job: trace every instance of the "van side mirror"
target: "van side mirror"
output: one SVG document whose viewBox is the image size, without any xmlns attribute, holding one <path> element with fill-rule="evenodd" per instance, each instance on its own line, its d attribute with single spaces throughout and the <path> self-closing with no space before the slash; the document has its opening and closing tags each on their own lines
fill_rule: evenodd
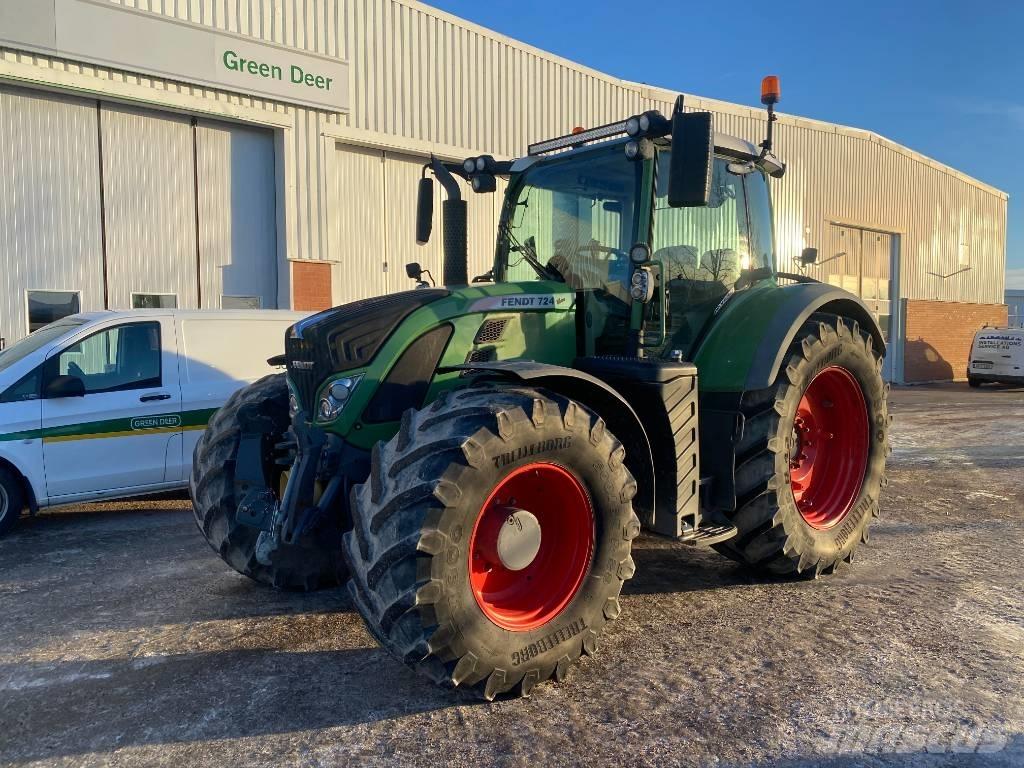
<svg viewBox="0 0 1024 768">
<path fill-rule="evenodd" d="M 428 243 L 432 230 L 434 193 L 433 192 L 433 179 L 425 176 L 420 179 L 418 188 L 416 218 L 416 242 L 421 245 Z"/>
<path fill-rule="evenodd" d="M 682 111 L 682 96 L 677 99 L 672 118 L 672 142 L 669 173 L 668 202 L 671 207 L 697 207 L 707 205 L 710 193 L 713 166 L 714 138 L 713 118 L 711 112 L 696 112 L 686 113 Z"/>
<path fill-rule="evenodd" d="M 818 258 L 818 248 L 808 247 L 802 250 L 799 260 L 802 265 L 810 265 L 815 263 Z"/>
<path fill-rule="evenodd" d="M 49 398 L 84 397 L 86 393 L 84 382 L 78 377 L 67 375 L 63 375 L 52 378 L 47 384 L 44 390 L 44 397 Z"/>
<path fill-rule="evenodd" d="M 420 280 L 423 273 L 423 270 L 420 264 L 416 262 L 406 263 L 405 268 L 407 277 L 414 280 Z"/>
</svg>

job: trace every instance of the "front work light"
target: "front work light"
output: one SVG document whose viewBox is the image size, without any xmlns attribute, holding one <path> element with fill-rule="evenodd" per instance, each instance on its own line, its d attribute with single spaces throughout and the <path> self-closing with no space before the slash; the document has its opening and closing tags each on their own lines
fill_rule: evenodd
<svg viewBox="0 0 1024 768">
<path fill-rule="evenodd" d="M 650 246 L 645 243 L 636 243 L 630 250 L 630 260 L 635 264 L 642 264 L 650 259 L 651 253 Z"/>
<path fill-rule="evenodd" d="M 781 93 L 779 80 L 778 76 L 773 75 L 769 75 L 762 78 L 761 91 L 761 103 L 767 105 L 773 105 L 779 102 Z"/>
<path fill-rule="evenodd" d="M 332 421 L 340 414 L 362 376 L 355 376 L 337 379 L 330 384 L 319 401 L 317 411 L 317 420 L 324 422 Z"/>
</svg>

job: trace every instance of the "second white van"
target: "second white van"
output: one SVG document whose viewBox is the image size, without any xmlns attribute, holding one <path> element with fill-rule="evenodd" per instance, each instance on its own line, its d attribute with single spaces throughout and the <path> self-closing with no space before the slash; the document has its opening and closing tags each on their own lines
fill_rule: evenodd
<svg viewBox="0 0 1024 768">
<path fill-rule="evenodd" d="M 984 328 L 976 333 L 972 346 L 968 364 L 967 377 L 970 386 L 977 387 L 986 382 L 997 382 L 1011 384 L 1024 384 L 1024 329 L 1018 328 L 997 329 L 993 328 Z"/>
<path fill-rule="evenodd" d="M 185 488 L 190 474 L 193 449 L 209 419 L 234 391 L 275 370 L 266 360 L 283 353 L 285 330 L 308 313 L 242 310 L 236 311 L 136 310 L 85 313 L 70 316 L 41 328 L 0 353 L 0 535 L 10 529 L 24 511 L 59 504 L 116 498 Z"/>
</svg>

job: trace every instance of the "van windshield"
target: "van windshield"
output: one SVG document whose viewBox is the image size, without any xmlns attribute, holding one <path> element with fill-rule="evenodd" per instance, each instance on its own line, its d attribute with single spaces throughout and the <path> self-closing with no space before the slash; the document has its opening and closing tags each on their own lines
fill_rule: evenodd
<svg viewBox="0 0 1024 768">
<path fill-rule="evenodd" d="M 42 327 L 20 340 L 10 347 L 0 352 L 0 371 L 5 370 L 11 366 L 55 339 L 84 324 L 83 320 L 63 319 Z"/>
</svg>

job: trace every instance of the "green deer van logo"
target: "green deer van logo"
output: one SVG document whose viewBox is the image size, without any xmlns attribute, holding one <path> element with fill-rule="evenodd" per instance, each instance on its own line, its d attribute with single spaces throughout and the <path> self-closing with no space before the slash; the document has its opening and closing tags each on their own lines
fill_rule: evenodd
<svg viewBox="0 0 1024 768">
<path fill-rule="evenodd" d="M 181 426 L 182 423 L 181 416 L 176 414 L 134 418 L 131 421 L 131 430 L 140 430 L 164 428 L 173 428 Z"/>
</svg>

